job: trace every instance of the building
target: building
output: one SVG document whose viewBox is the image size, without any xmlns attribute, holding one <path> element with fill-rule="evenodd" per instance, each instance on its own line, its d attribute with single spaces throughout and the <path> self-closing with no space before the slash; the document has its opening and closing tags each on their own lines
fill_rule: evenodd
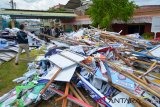
<svg viewBox="0 0 160 107">
<path fill-rule="evenodd" d="M 139 34 L 141 35 L 145 33 L 151 34 L 154 35 L 152 31 L 151 33 L 152 19 L 152 18 L 156 16 L 160 16 L 160 5 L 148 5 L 146 6 L 142 6 L 135 10 L 133 17 L 133 18 L 130 19 L 127 23 L 122 21 L 118 21 L 114 20 L 112 25 L 113 31 L 118 32 L 121 30 L 123 30 L 122 34 L 140 33 Z M 160 36 L 160 33 L 157 33 L 157 36 Z"/>
<path fill-rule="evenodd" d="M 64 8 L 64 5 L 59 3 L 58 5 L 53 6 L 53 9 L 57 9 Z"/>
<path fill-rule="evenodd" d="M 147 34 L 154 35 L 153 31 L 152 33 L 151 30 L 152 22 L 152 18 L 155 16 L 160 16 L 160 5 L 148 5 L 144 6 L 141 6 L 134 11 L 134 14 L 132 18 L 127 22 L 116 20 L 113 21 L 112 25 L 112 29 L 114 32 L 118 32 L 122 30 L 122 33 L 120 34 L 127 35 L 125 34 L 139 33 L 141 35 L 145 33 Z M 92 0 L 87 0 L 87 2 L 84 0 L 86 2 L 80 2 L 80 0 L 70 0 L 65 7 L 69 8 L 74 9 L 74 12 L 79 16 L 74 19 L 70 20 L 62 20 L 62 23 L 67 26 L 72 25 L 76 25 L 77 27 L 83 25 L 88 25 L 92 23 L 91 18 L 90 20 L 89 16 L 85 15 L 85 12 L 89 7 L 92 2 Z M 159 37 L 160 35 L 160 33 L 157 33 L 157 37 Z"/>
<path fill-rule="evenodd" d="M 77 17 L 73 19 L 65 19 L 61 20 L 62 24 L 63 25 L 65 30 L 67 31 L 71 31 L 73 26 L 76 27 L 73 29 L 78 29 L 83 26 L 83 27 L 87 27 L 92 23 L 91 20 L 88 15 L 85 15 L 86 10 L 87 10 L 92 2 L 92 0 L 69 0 L 67 4 L 66 3 L 65 8 L 70 9 L 72 9 L 73 10 L 76 15 L 77 13 Z"/>
</svg>

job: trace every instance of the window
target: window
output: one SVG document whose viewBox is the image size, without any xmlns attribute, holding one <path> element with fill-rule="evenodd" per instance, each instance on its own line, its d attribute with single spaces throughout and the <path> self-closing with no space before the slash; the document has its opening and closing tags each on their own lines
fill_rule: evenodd
<svg viewBox="0 0 160 107">
<path fill-rule="evenodd" d="M 144 30 L 145 26 L 143 25 L 128 25 L 128 34 L 139 33 L 141 36 L 144 32 Z"/>
</svg>

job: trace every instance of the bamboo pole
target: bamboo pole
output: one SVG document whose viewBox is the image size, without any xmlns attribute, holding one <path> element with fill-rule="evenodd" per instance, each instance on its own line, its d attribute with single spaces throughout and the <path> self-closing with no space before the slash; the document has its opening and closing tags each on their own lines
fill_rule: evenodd
<svg viewBox="0 0 160 107">
<path fill-rule="evenodd" d="M 116 70 L 118 70 L 116 71 L 131 79 L 137 83 L 142 86 L 151 93 L 156 96 L 160 97 L 160 94 L 156 92 L 156 91 L 151 88 L 152 87 L 148 85 L 150 84 L 147 84 L 142 80 L 139 78 L 138 78 L 134 75 L 128 72 L 124 71 L 120 68 L 119 68 L 114 64 L 108 61 L 107 61 L 110 67 Z"/>
<path fill-rule="evenodd" d="M 116 51 L 118 50 L 114 50 L 114 52 L 119 58 L 123 60 L 126 64 L 134 69 L 136 68 L 132 66 L 129 61 L 125 60 L 125 58 L 123 56 L 119 55 L 120 54 Z"/>
<path fill-rule="evenodd" d="M 83 42 L 77 41 L 69 38 L 65 38 L 65 43 L 66 42 L 68 42 L 68 44 L 72 42 L 72 43 L 76 44 L 74 43 L 79 44 L 85 44 Z M 57 38 L 54 37 L 43 33 L 40 34 L 48 38 L 55 39 L 58 41 L 64 41 L 63 39 Z"/>
<path fill-rule="evenodd" d="M 66 83 L 65 96 L 69 96 L 68 95 L 69 89 L 69 83 Z M 66 107 L 67 105 L 67 97 L 65 97 L 63 100 L 62 107 Z"/>
<path fill-rule="evenodd" d="M 149 83 L 147 82 L 145 77 L 142 77 L 142 78 L 147 85 Z"/>
<path fill-rule="evenodd" d="M 157 67 L 153 67 L 157 64 L 156 60 L 145 73 L 138 78 L 141 78 L 145 76 L 155 68 Z"/>
<path fill-rule="evenodd" d="M 151 66 L 153 64 L 151 63 L 150 63 L 138 60 L 132 60 L 132 61 L 140 63 Z M 160 68 L 160 65 L 158 63 L 157 66 L 158 67 Z"/>
<path fill-rule="evenodd" d="M 128 46 L 136 47 L 135 46 L 135 45 L 128 43 L 121 39 L 115 37 L 111 37 L 107 39 L 113 39 L 122 43 Z M 106 35 L 100 34 L 104 36 Z"/>
<path fill-rule="evenodd" d="M 89 101 L 87 100 L 77 87 L 73 82 L 71 82 L 73 86 L 82 99 L 84 101 L 88 104 L 90 105 Z"/>
<path fill-rule="evenodd" d="M 122 92 L 126 94 L 131 98 L 135 98 L 133 99 L 136 100 L 137 101 L 137 100 L 141 102 L 138 103 L 136 102 L 135 105 L 137 107 L 141 107 L 142 104 L 142 106 L 147 107 L 155 107 L 153 105 L 143 99 L 140 98 L 136 96 L 127 90 L 119 86 L 114 84 L 112 82 L 110 83 L 109 84 Z M 105 74 L 104 77 L 107 78 L 109 77 Z M 141 104 L 140 106 L 139 103 Z"/>
<path fill-rule="evenodd" d="M 96 103 L 96 107 L 99 107 L 99 105 L 100 104 Z"/>
<path fill-rule="evenodd" d="M 102 33 L 101 35 L 104 37 L 108 37 L 117 39 L 118 41 L 119 39 L 125 41 L 123 40 L 130 42 L 135 42 L 135 41 L 127 39 L 128 40 L 124 39 L 127 37 L 117 36 L 114 34 L 111 35 L 111 34 Z M 147 46 L 141 43 L 136 43 L 139 45 L 143 45 L 141 46 L 147 47 Z M 123 42 L 122 41 L 122 43 L 123 43 Z M 135 47 L 135 46 L 134 45 L 134 47 Z"/>
<path fill-rule="evenodd" d="M 110 84 L 110 85 L 124 93 L 128 95 L 129 95 L 130 98 L 134 98 L 134 100 L 138 101 L 136 100 L 141 101 L 139 103 L 137 102 L 135 104 L 136 107 L 141 107 L 142 104 L 142 106 L 146 107 L 144 106 L 149 107 L 155 107 L 153 105 L 146 101 L 136 96 L 127 90 L 117 85 L 108 83 Z M 106 74 L 105 73 L 104 77 L 107 78 Z M 140 103 L 141 105 L 139 105 Z"/>
<path fill-rule="evenodd" d="M 39 93 L 42 94 L 47 90 L 47 89 L 57 76 L 60 72 L 62 69 L 60 67 L 58 70 L 51 79 L 46 85 L 44 89 L 41 89 L 43 90 Z"/>
<path fill-rule="evenodd" d="M 73 107 L 74 106 L 74 102 L 73 104 L 69 99 L 67 106 L 68 107 Z M 70 91 L 69 90 L 69 94 L 73 96 L 72 92 Z"/>
<path fill-rule="evenodd" d="M 151 74 L 146 74 L 147 76 L 160 80 L 160 78 L 155 76 Z M 137 70 L 133 71 L 137 74 L 143 75 L 144 73 L 140 71 Z"/>
<path fill-rule="evenodd" d="M 153 56 L 151 53 L 153 51 L 159 48 L 160 48 L 160 46 L 156 47 L 155 49 L 151 49 L 153 50 L 147 52 L 148 55 L 148 53 L 151 54 Z"/>
<path fill-rule="evenodd" d="M 71 95 L 69 95 L 68 94 L 67 99 L 77 105 L 84 107 L 93 107 L 90 105 L 86 104 L 83 100 L 79 100 L 79 99 Z M 61 91 L 54 88 L 51 88 L 54 92 L 61 96 L 65 95 L 63 94 L 65 93 Z"/>
<path fill-rule="evenodd" d="M 123 92 L 128 95 L 131 97 L 129 98 L 134 98 L 134 100 L 139 101 L 139 102 L 142 106 L 143 107 L 155 107 L 150 103 L 148 102 L 143 99 L 140 98 L 136 96 L 127 90 L 121 87 L 114 84 L 111 85 L 116 88 L 122 92 Z M 136 103 L 136 105 L 137 105 L 137 104 Z M 139 104 L 138 103 L 138 105 L 139 105 Z"/>
<path fill-rule="evenodd" d="M 109 84 L 122 92 L 126 94 L 131 98 L 132 98 L 137 101 L 138 101 L 140 102 L 136 102 L 135 105 L 137 107 L 141 107 L 142 104 L 143 107 L 155 107 L 153 105 L 143 99 L 140 98 L 136 96 L 127 90 L 117 85 L 113 84 L 110 84 L 109 82 Z M 107 77 L 105 73 L 104 77 L 107 78 Z M 141 105 L 139 105 L 140 103 Z"/>
<path fill-rule="evenodd" d="M 65 95 L 56 99 L 55 99 L 54 103 L 55 101 L 55 103 L 60 101 L 67 97 L 67 95 Z"/>
<path fill-rule="evenodd" d="M 74 89 L 70 84 L 69 87 L 74 96 L 80 100 L 83 101 L 82 99 Z"/>
<path fill-rule="evenodd" d="M 60 54 L 58 54 L 76 63 L 86 68 L 91 72 L 95 70 L 94 69 L 81 62 L 78 62 L 73 59 L 70 58 L 64 55 Z"/>
</svg>

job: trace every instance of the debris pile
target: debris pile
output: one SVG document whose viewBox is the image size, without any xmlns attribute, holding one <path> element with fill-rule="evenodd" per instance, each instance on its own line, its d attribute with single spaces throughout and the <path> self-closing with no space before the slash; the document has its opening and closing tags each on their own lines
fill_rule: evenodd
<svg viewBox="0 0 160 107">
<path fill-rule="evenodd" d="M 14 58 L 18 52 L 18 45 L 16 39 L 16 35 L 19 30 L 18 28 L 14 28 L 12 29 L 6 28 L 5 30 L 0 32 L 0 64 L 5 63 L 3 62 L 7 62 Z M 31 32 L 27 32 L 29 36 L 28 37 L 29 44 L 30 48 L 29 49 L 31 50 L 37 48 L 41 46 L 42 43 L 43 45 L 43 41 L 41 40 L 33 34 Z M 23 52 L 25 52 L 24 50 Z"/>
<path fill-rule="evenodd" d="M 53 101 L 53 104 L 57 102 L 62 101 L 62 107 L 66 107 L 68 101 L 68 105 L 72 103 L 84 107 L 91 107 L 94 105 L 84 96 L 88 95 L 92 98 L 97 106 L 106 107 L 138 107 L 136 106 L 143 107 L 159 107 L 160 105 L 160 50 L 160 46 L 157 42 L 156 44 L 149 40 L 145 40 L 140 36 L 136 34 L 129 35 L 123 36 L 118 33 L 98 30 L 100 29 L 92 28 L 94 29 L 80 29 L 79 31 L 64 35 L 57 39 L 46 35 L 45 36 L 50 39 L 50 43 L 46 43 L 40 48 L 44 48 L 45 55 L 41 55 L 36 58 L 32 63 L 28 63 L 28 71 L 21 77 L 12 81 L 22 84 L 17 86 L 9 92 L 1 97 L 0 98 L 0 106 L 3 107 L 17 106 L 22 107 L 32 105 L 37 103 L 43 100 L 49 100 L 57 95 L 61 96 Z"/>
</svg>

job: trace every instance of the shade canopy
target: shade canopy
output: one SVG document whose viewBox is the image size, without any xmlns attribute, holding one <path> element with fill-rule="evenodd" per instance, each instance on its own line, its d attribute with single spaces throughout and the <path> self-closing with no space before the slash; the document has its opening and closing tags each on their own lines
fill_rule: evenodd
<svg viewBox="0 0 160 107">
<path fill-rule="evenodd" d="M 10 16 L 13 20 L 14 18 L 19 19 L 27 19 L 25 18 L 30 19 L 49 19 L 60 18 L 58 19 L 65 18 L 75 18 L 77 15 L 73 13 L 63 13 L 65 12 L 59 13 L 44 11 L 40 11 L 26 10 L 12 10 L 8 9 L 10 10 L 0 10 L 0 15 L 10 15 Z"/>
</svg>

